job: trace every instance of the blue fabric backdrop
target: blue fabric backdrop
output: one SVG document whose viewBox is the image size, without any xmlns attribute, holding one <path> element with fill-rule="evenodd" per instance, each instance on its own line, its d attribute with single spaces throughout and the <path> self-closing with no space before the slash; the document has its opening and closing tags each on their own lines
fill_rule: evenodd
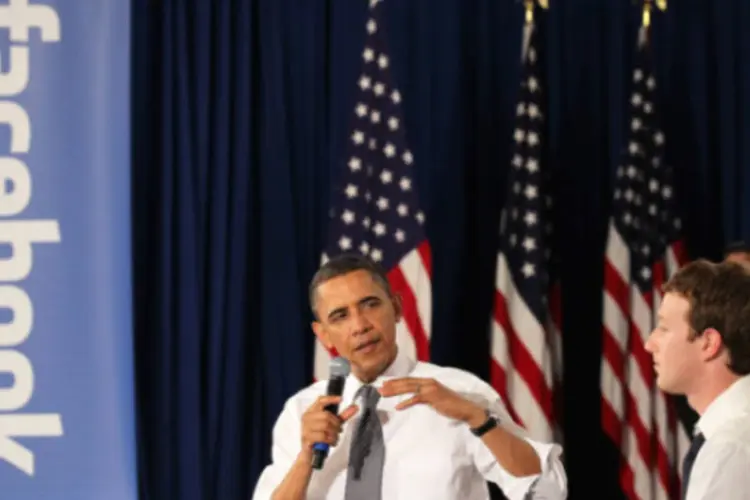
<svg viewBox="0 0 750 500">
<path fill-rule="evenodd" d="M 298 0 L 134 0 L 134 132 L 133 206 L 140 486 L 144 500 L 230 500 L 247 498 L 270 452 L 270 429 L 286 398 L 312 379 L 312 341 L 305 292 L 322 247 L 331 173 L 340 168 L 364 32 L 366 1 Z M 432 353 L 434 360 L 488 376 L 488 329 L 500 203 L 503 197 L 516 95 L 523 14 L 516 0 L 387 0 L 394 72 L 403 91 L 406 120 L 434 255 L 435 326 Z M 562 232 L 563 294 L 567 397 L 565 424 L 571 497 L 618 498 L 615 456 L 599 433 L 599 382 L 602 263 L 613 171 L 623 142 L 630 65 L 640 13 L 632 0 L 550 0 L 551 9 L 540 18 L 546 36 L 550 132 L 547 155 L 559 181 L 558 230 Z M 668 157 L 676 166 L 690 254 L 718 258 L 725 241 L 750 236 L 750 33 L 750 3 L 743 0 L 672 0 L 667 13 L 655 15 L 654 36 Z"/>
</svg>

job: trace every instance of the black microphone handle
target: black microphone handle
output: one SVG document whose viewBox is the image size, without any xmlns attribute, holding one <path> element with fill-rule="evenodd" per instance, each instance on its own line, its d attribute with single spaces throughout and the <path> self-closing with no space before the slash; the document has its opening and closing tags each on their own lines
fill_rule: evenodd
<svg viewBox="0 0 750 500">
<path fill-rule="evenodd" d="M 313 447 L 313 451 L 312 468 L 318 470 L 322 469 L 329 452 L 329 446 L 325 443 L 315 443 Z M 342 396 L 345 379 L 344 377 L 332 377 L 329 381 L 327 389 L 327 395 L 338 396 Z M 334 415 L 338 415 L 339 404 L 333 403 L 326 406 L 324 409 Z"/>
</svg>

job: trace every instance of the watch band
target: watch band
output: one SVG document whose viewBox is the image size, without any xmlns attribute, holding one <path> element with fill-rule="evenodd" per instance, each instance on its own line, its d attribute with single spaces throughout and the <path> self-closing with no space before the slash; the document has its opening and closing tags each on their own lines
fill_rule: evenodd
<svg viewBox="0 0 750 500">
<path fill-rule="evenodd" d="M 474 428 L 469 429 L 475 436 L 480 437 L 487 433 L 498 425 L 498 419 L 492 415 L 489 411 L 486 411 L 487 419 L 481 426 Z"/>
</svg>

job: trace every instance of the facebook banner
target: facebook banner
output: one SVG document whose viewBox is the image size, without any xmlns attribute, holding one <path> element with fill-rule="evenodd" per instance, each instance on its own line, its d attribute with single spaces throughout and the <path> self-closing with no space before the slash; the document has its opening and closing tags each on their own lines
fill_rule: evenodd
<svg viewBox="0 0 750 500">
<path fill-rule="evenodd" d="M 136 500 L 131 298 L 129 140 L 130 17 L 128 0 L 0 0 L 0 498 L 11 500 Z"/>
</svg>

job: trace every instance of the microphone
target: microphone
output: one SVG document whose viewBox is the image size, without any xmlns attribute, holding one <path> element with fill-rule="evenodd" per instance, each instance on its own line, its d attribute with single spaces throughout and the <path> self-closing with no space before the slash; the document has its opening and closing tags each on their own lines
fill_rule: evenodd
<svg viewBox="0 0 750 500">
<path fill-rule="evenodd" d="M 342 395 L 346 378 L 350 372 L 350 365 L 348 361 L 341 357 L 336 357 L 331 360 L 329 369 L 330 375 L 327 391 L 327 395 L 338 396 Z M 313 452 L 312 469 L 322 469 L 329 452 L 329 445 L 326 443 L 315 443 L 313 446 Z M 338 415 L 338 404 L 329 404 L 323 409 L 335 415 Z"/>
</svg>

